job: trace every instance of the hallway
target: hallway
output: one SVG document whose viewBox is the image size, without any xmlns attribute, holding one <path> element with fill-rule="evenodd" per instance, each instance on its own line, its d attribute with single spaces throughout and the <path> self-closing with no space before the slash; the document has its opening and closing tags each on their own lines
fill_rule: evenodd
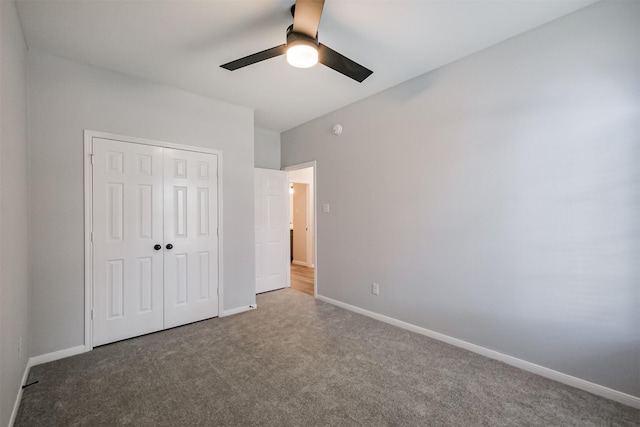
<svg viewBox="0 0 640 427">
<path fill-rule="evenodd" d="M 311 296 L 314 296 L 314 268 L 311 268 L 295 264 L 291 264 L 291 279 L 290 284 L 292 289 L 305 293 Z"/>
</svg>

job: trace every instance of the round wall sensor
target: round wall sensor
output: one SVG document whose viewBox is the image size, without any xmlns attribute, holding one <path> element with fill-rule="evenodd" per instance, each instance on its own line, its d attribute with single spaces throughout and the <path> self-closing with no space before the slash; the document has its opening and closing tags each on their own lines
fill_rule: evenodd
<svg viewBox="0 0 640 427">
<path fill-rule="evenodd" d="M 341 124 L 336 124 L 333 128 L 333 133 L 336 135 L 341 135 L 343 130 L 343 128 Z"/>
</svg>

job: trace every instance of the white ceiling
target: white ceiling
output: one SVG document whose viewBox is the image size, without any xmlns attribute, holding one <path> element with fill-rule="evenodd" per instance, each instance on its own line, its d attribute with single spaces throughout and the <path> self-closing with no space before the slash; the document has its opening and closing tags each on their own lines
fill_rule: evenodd
<svg viewBox="0 0 640 427">
<path fill-rule="evenodd" d="M 116 0 L 61 1 L 55 0 L 17 0 L 18 10 L 28 47 L 44 50 L 67 58 L 140 77 L 225 101 L 255 109 L 256 127 L 281 132 L 538 26 L 595 2 L 590 0 L 326 0 L 319 30 L 320 41 L 375 72 L 361 84 L 321 65 L 303 71 L 289 66 L 284 57 L 275 58 L 232 72 L 218 67 L 223 63 L 284 43 L 286 27 L 293 22 L 289 10 L 294 0 L 172 0 L 168 1 Z"/>
</svg>

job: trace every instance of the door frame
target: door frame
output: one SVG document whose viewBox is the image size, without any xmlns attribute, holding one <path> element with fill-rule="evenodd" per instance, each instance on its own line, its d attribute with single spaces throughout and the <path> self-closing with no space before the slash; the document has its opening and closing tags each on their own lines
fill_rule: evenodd
<svg viewBox="0 0 640 427">
<path fill-rule="evenodd" d="M 284 167 L 281 169 L 287 172 L 297 170 L 311 168 L 313 169 L 313 208 L 314 212 L 313 229 L 314 230 L 313 237 L 313 254 L 314 276 L 314 298 L 318 298 L 318 262 L 317 249 L 318 233 L 317 220 L 318 216 L 317 201 L 318 197 L 317 184 L 317 162 L 314 160 L 307 162 Z"/>
<path fill-rule="evenodd" d="M 107 139 L 116 141 L 203 153 L 216 155 L 218 164 L 218 198 L 217 202 L 218 218 L 218 317 L 222 316 L 223 300 L 223 235 L 223 175 L 222 171 L 223 159 L 223 152 L 219 150 L 147 139 L 84 129 L 84 150 L 83 154 L 84 170 L 84 281 L 85 299 L 84 322 L 84 351 L 91 351 L 93 347 L 93 326 L 92 321 L 93 299 L 93 250 L 92 246 L 93 214 L 93 138 Z"/>
</svg>

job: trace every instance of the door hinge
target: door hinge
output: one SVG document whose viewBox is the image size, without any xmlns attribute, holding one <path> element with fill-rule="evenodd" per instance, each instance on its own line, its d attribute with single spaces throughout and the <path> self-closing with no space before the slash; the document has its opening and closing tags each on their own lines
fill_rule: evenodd
<svg viewBox="0 0 640 427">
<path fill-rule="evenodd" d="M 94 240 L 94 233 L 92 232 L 90 232 L 90 241 L 93 242 Z"/>
<path fill-rule="evenodd" d="M 93 309 L 91 309 L 91 320 L 93 320 Z"/>
<path fill-rule="evenodd" d="M 219 238 L 219 228 L 217 228 L 216 230 L 216 234 Z"/>
<path fill-rule="evenodd" d="M 90 158 L 90 162 L 92 166 L 94 163 L 94 154 L 92 153 L 89 154 Z"/>
<path fill-rule="evenodd" d="M 220 293 L 218 292 L 220 291 L 219 287 L 216 289 L 217 292 L 218 297 Z"/>
</svg>

